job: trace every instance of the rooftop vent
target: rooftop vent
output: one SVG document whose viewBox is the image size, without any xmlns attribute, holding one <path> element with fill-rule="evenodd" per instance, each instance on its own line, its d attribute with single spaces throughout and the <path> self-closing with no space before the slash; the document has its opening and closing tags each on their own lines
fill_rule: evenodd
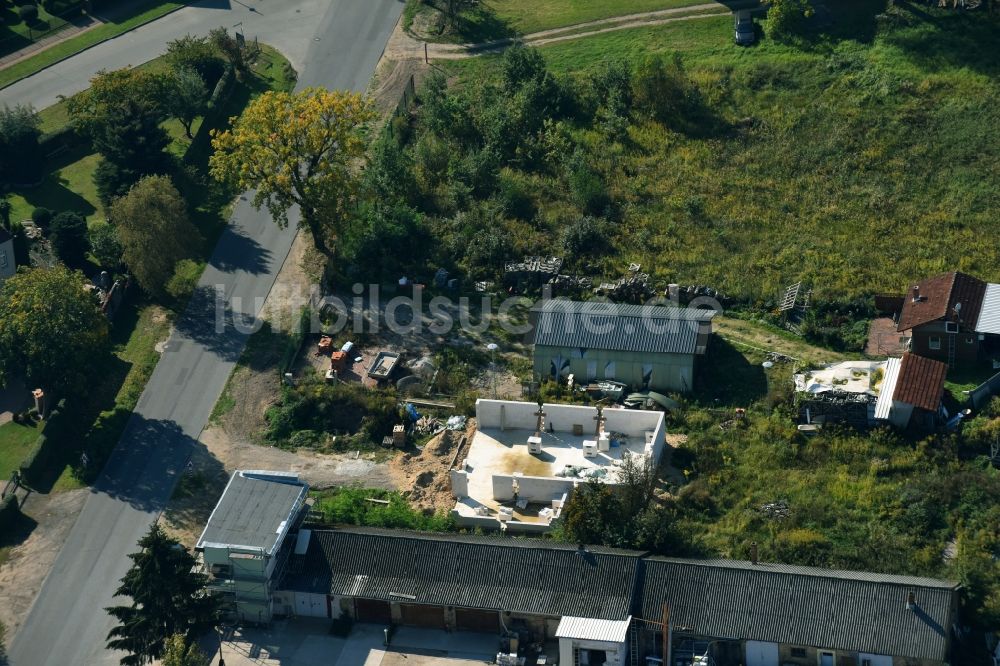
<svg viewBox="0 0 1000 666">
<path fill-rule="evenodd" d="M 750 555 L 751 563 L 755 565 L 758 564 L 759 555 L 758 550 L 758 546 L 756 541 L 751 543 L 750 550 Z"/>
<path fill-rule="evenodd" d="M 913 302 L 917 302 L 926 301 L 926 296 L 920 296 L 920 289 L 919 285 L 913 285 L 913 294 L 912 298 Z"/>
<path fill-rule="evenodd" d="M 914 589 L 907 592 L 906 609 L 911 611 L 915 610 L 916 606 L 916 595 Z"/>
</svg>

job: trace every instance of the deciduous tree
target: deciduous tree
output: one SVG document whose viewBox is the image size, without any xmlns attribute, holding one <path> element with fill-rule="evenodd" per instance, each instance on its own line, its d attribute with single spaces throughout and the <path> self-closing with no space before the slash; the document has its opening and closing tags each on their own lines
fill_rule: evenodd
<svg viewBox="0 0 1000 666">
<path fill-rule="evenodd" d="M 115 201 L 110 210 L 110 219 L 115 226 L 125 262 L 144 290 L 157 296 L 162 296 L 178 261 L 190 256 L 200 241 L 200 234 L 188 218 L 185 203 L 169 178 L 162 176 L 149 176 L 136 183 L 125 196 Z"/>
<path fill-rule="evenodd" d="M 805 25 L 807 19 L 814 15 L 814 9 L 808 0 L 769 0 L 766 23 L 768 35 L 779 41 L 793 37 L 800 33 Z"/>
<path fill-rule="evenodd" d="M 175 634 L 166 641 L 162 662 L 162 666 L 209 666 L 209 660 L 196 644 L 187 640 L 183 634 Z"/>
<path fill-rule="evenodd" d="M 222 74 L 224 67 L 224 61 L 216 46 L 211 43 L 207 37 L 195 37 L 188 35 L 168 42 L 166 60 L 174 71 L 187 70 L 194 70 L 200 75 L 206 85 L 213 85 Z"/>
<path fill-rule="evenodd" d="M 100 312 L 92 297 L 85 291 L 83 275 L 58 266 L 51 268 L 22 268 L 0 286 L 0 375 L 6 378 L 23 374 L 34 384 L 55 391 L 74 390 L 82 387 L 87 373 L 94 362 L 102 357 L 107 348 L 107 320 Z"/>
<path fill-rule="evenodd" d="M 193 138 L 191 132 L 191 126 L 195 118 L 202 113 L 208 96 L 208 92 L 202 77 L 195 71 L 191 69 L 176 69 L 171 78 L 170 93 L 165 102 L 166 109 L 170 115 L 178 119 L 184 127 L 186 135 L 189 139 Z"/>
<path fill-rule="evenodd" d="M 312 232 L 316 248 L 329 254 L 327 237 L 343 223 L 346 210 L 355 197 L 359 183 L 357 163 L 364 155 L 366 144 L 361 129 L 376 116 L 368 100 L 356 93 L 309 88 L 299 93 L 267 92 L 252 102 L 234 123 L 232 129 L 213 136 L 215 152 L 210 159 L 211 172 L 217 179 L 226 181 L 244 190 L 255 189 L 253 203 L 257 208 L 265 205 L 279 226 L 287 224 L 289 207 L 299 205 L 302 224 Z"/>
<path fill-rule="evenodd" d="M 98 223 L 90 229 L 89 236 L 91 251 L 101 267 L 113 271 L 119 270 L 122 263 L 123 250 L 117 235 L 117 231 L 113 225 L 106 223 Z"/>
<path fill-rule="evenodd" d="M 230 63 L 237 73 L 238 78 L 242 78 L 248 69 L 248 64 L 246 59 L 246 55 L 238 40 L 233 36 L 229 34 L 225 28 L 219 27 L 210 31 L 209 36 L 209 40 L 213 47 Z"/>
<path fill-rule="evenodd" d="M 207 576 L 193 571 L 196 559 L 175 540 L 168 537 L 159 525 L 154 523 L 149 532 L 138 541 L 139 551 L 128 556 L 134 563 L 122 580 L 115 596 L 131 598 L 131 604 L 106 608 L 107 612 L 120 623 L 108 633 L 108 648 L 128 653 L 120 661 L 123 666 L 139 666 L 164 656 L 168 640 L 177 635 L 187 642 L 214 627 L 219 618 L 220 602 L 206 591 Z"/>
</svg>

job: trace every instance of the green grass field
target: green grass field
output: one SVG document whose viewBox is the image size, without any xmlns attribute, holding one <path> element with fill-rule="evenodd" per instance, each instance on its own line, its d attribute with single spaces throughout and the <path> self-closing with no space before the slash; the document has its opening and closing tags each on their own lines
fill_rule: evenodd
<svg viewBox="0 0 1000 666">
<path fill-rule="evenodd" d="M 35 73 L 46 67 L 94 45 L 112 38 L 165 15 L 183 6 L 185 2 L 150 0 L 135 6 L 133 12 L 117 21 L 108 22 L 50 47 L 34 56 L 25 59 L 0 70 L 0 89 L 20 79 Z"/>
<path fill-rule="evenodd" d="M 447 24 L 437 5 L 410 0 L 403 14 L 404 27 L 410 31 L 415 24 L 433 26 L 444 29 L 441 34 L 420 34 L 420 38 L 430 41 L 475 43 L 516 36 L 639 13 L 707 4 L 716 4 L 721 8 L 724 3 L 713 0 L 622 0 L 618 2 L 607 2 L 600 0 L 486 0 L 462 13 L 456 26 Z"/>
<path fill-rule="evenodd" d="M 486 6 L 492 10 L 498 19 L 508 25 L 519 34 L 525 34 L 613 17 L 664 9 L 711 3 L 713 0 L 619 0 L 613 3 L 602 0 L 487 0 Z"/>
<path fill-rule="evenodd" d="M 18 468 L 24 459 L 31 450 L 38 436 L 39 431 L 37 427 L 10 422 L 0 426 L 0 487 L 10 478 L 12 471 Z"/>
<path fill-rule="evenodd" d="M 1000 126 L 1000 51 L 994 48 L 997 22 L 983 15 L 895 8 L 888 17 L 876 18 L 877 3 L 855 0 L 833 31 L 797 48 L 766 39 L 752 49 L 733 46 L 729 16 L 614 32 L 540 48 L 551 70 L 586 78 L 611 57 L 634 62 L 648 55 L 679 52 L 702 97 L 703 125 L 684 131 L 634 118 L 627 143 L 610 145 L 596 128 L 575 126 L 574 133 L 591 151 L 624 217 L 611 260 L 616 265 L 636 261 L 660 280 L 708 285 L 762 304 L 775 298 L 782 286 L 802 279 L 812 284 L 818 297 L 844 299 L 875 291 L 899 291 L 916 277 L 958 269 L 992 280 L 1000 279 L 1000 245 L 981 241 L 1000 232 L 1000 144 L 991 139 L 991 129 Z M 480 80 L 493 65 L 492 56 L 445 64 L 465 80 Z"/>
</svg>

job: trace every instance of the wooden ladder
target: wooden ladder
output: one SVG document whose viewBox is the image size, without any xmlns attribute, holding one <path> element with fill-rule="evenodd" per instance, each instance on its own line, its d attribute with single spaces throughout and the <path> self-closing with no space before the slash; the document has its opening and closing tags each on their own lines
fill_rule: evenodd
<svg viewBox="0 0 1000 666">
<path fill-rule="evenodd" d="M 956 343 L 957 333 L 948 333 L 948 364 L 949 368 L 953 367 L 955 362 L 956 350 Z"/>
</svg>

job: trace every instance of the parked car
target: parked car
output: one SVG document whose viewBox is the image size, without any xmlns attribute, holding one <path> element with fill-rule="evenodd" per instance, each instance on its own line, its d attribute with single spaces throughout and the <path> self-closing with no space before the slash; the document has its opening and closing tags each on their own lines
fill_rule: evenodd
<svg viewBox="0 0 1000 666">
<path fill-rule="evenodd" d="M 753 44 L 756 38 L 754 22 L 749 11 L 742 10 L 735 13 L 735 40 L 737 45 L 746 46 Z"/>
</svg>

